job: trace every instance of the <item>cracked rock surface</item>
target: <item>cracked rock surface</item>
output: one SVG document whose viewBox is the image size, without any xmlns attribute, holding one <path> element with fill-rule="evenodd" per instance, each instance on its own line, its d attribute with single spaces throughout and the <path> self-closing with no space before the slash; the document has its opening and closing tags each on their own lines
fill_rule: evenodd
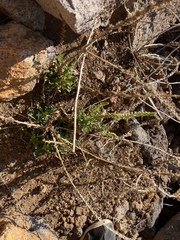
<svg viewBox="0 0 180 240">
<path fill-rule="evenodd" d="M 39 34 L 33 31 L 18 23 L 11 22 L 7 24 L 0 26 L 0 57 L 0 99 L 4 101 L 5 100 L 10 100 L 17 97 L 25 94 L 33 89 L 40 74 L 43 69 L 47 67 L 55 55 L 55 49 L 53 45 L 52 41 L 48 40 Z"/>
</svg>

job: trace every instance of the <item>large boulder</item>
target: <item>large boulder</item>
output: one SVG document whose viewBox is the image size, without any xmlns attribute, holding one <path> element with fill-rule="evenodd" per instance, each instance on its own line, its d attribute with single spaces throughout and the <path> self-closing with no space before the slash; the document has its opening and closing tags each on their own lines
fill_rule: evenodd
<svg viewBox="0 0 180 240">
<path fill-rule="evenodd" d="M 0 11 L 1 11 L 7 14 L 9 17 L 17 22 L 22 24 L 34 30 L 42 31 L 44 27 L 45 21 L 45 16 L 44 12 L 37 2 L 34 0 L 1 0 L 0 3 Z"/>
<path fill-rule="evenodd" d="M 52 42 L 48 40 L 43 37 L 38 33 L 34 32 L 22 25 L 15 23 L 11 22 L 7 24 L 0 26 L 0 100 L 10 100 L 17 97 L 25 94 L 33 89 L 39 76 L 43 69 L 48 67 L 55 55 L 55 49 Z"/>
<path fill-rule="evenodd" d="M 111 15 L 116 8 L 120 1 L 114 0 L 60 0 L 36 0 L 42 7 L 45 11 L 51 14 L 57 18 L 61 20 L 63 19 L 75 32 L 80 34 L 81 33 L 92 28 L 95 24 L 97 26 L 95 27 L 102 26 L 106 26 L 108 23 L 111 16 Z"/>
<path fill-rule="evenodd" d="M 124 4 L 124 1 L 110 0 L 83 0 L 85 1 L 77 0 L 36 0 L 41 6 L 45 11 L 51 14 L 55 17 L 61 20 L 63 19 L 71 28 L 74 31 L 79 34 L 80 34 L 90 29 L 95 26 L 96 28 L 100 26 L 107 26 L 111 17 L 112 13 L 119 7 L 123 6 L 127 10 L 127 14 L 130 17 L 137 13 L 138 13 L 137 17 L 141 17 L 141 19 L 137 25 L 135 36 L 133 44 L 133 48 L 139 49 L 143 44 L 151 41 L 157 35 L 166 29 L 177 20 L 179 5 L 179 0 L 174 0 L 172 1 L 168 0 L 164 1 L 156 0 L 141 0 L 143 1 L 135 0 L 127 0 Z M 150 2 L 156 3 L 157 1 L 157 6 L 152 10 L 149 6 Z M 166 2 L 163 7 L 159 7 L 160 11 L 156 10 L 158 5 L 162 5 L 163 2 Z M 142 8 L 144 11 L 140 12 Z M 167 9 L 171 8 L 171 10 Z"/>
</svg>

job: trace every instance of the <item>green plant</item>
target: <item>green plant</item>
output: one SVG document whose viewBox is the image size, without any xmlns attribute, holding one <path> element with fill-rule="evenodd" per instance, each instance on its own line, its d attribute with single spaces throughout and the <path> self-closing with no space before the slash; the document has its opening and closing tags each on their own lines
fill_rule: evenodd
<svg viewBox="0 0 180 240">
<path fill-rule="evenodd" d="M 64 54 L 60 54 L 55 60 L 54 64 L 47 70 L 43 71 L 41 77 L 45 80 L 44 85 L 44 89 L 43 102 L 39 102 L 35 107 L 29 110 L 28 115 L 29 120 L 36 124 L 41 126 L 37 128 L 27 128 L 27 127 L 23 129 L 25 133 L 29 136 L 30 140 L 29 141 L 32 148 L 35 156 L 40 155 L 44 153 L 50 153 L 54 150 L 54 146 L 44 141 L 52 140 L 51 135 L 52 128 L 58 134 L 59 134 L 66 139 L 70 140 L 69 135 L 67 131 L 62 130 L 61 126 L 65 126 L 66 129 L 66 124 L 70 124 L 64 119 L 59 120 L 56 116 L 55 111 L 53 108 L 53 101 L 50 106 L 48 100 L 49 96 L 53 95 L 55 91 L 61 92 L 63 91 L 70 92 L 76 79 L 72 72 L 72 68 L 73 62 L 71 62 L 67 65 L 61 68 L 61 72 L 59 70 L 64 59 Z M 60 151 L 62 152 L 64 148 L 60 147 Z"/>
<path fill-rule="evenodd" d="M 28 134 L 30 138 L 30 143 L 29 141 L 30 146 L 33 150 L 33 153 L 35 157 L 39 157 L 38 156 L 46 153 L 47 154 L 48 154 L 54 151 L 54 149 L 53 145 L 50 144 L 45 142 L 45 140 L 51 140 L 49 132 L 45 132 L 41 129 L 37 129 L 35 128 L 30 131 L 28 131 Z"/>
<path fill-rule="evenodd" d="M 65 139 L 69 141 L 72 141 L 70 137 L 68 125 L 70 123 L 64 118 L 59 118 L 56 113 L 56 109 L 51 106 L 43 106 L 38 103 L 35 107 L 29 110 L 28 117 L 31 122 L 32 120 L 35 125 L 36 123 L 38 127 L 31 128 L 27 127 L 22 128 L 24 132 L 29 138 L 29 144 L 33 151 L 34 156 L 36 157 L 43 154 L 47 154 L 51 153 L 55 150 L 53 144 L 48 143 L 48 141 L 52 141 L 52 132 Z M 67 152 L 67 151 L 66 147 L 62 146 L 59 145 L 59 151 L 62 153 Z"/>
<path fill-rule="evenodd" d="M 86 114 L 84 110 L 79 111 L 78 118 L 78 124 L 80 128 L 83 132 L 88 132 L 92 130 L 93 129 L 103 131 L 105 130 L 103 125 L 102 122 L 103 118 L 99 119 L 98 117 L 101 113 L 102 115 L 102 107 L 106 106 L 110 103 L 106 102 L 102 102 L 92 107 L 92 106 L 90 107 L 88 112 Z"/>
<path fill-rule="evenodd" d="M 49 120 L 51 118 L 52 108 L 51 106 L 47 106 L 43 108 L 40 104 L 41 103 L 38 103 L 35 108 L 29 110 L 28 117 L 36 123 L 39 124 L 43 124 L 47 122 L 47 120 Z"/>
<path fill-rule="evenodd" d="M 33 151 L 34 156 L 36 157 L 42 154 L 47 153 L 51 153 L 54 149 L 54 147 L 50 144 L 49 144 L 44 141 L 45 139 L 47 140 L 51 139 L 51 135 L 49 131 L 48 124 L 52 117 L 52 112 L 53 110 L 51 106 L 42 107 L 39 102 L 36 106 L 36 107 L 30 109 L 28 114 L 28 118 L 36 124 L 40 125 L 41 126 L 36 128 L 32 128 L 24 127 L 23 129 L 24 133 L 29 137 L 29 144 Z"/>
<path fill-rule="evenodd" d="M 103 123 L 103 120 L 106 119 L 115 119 L 122 120 L 122 119 L 126 120 L 137 117 L 143 117 L 147 116 L 147 117 L 151 116 L 155 116 L 157 114 L 154 112 L 140 112 L 120 113 L 107 113 L 104 111 L 103 113 L 103 107 L 108 105 L 110 103 L 106 102 L 102 102 L 92 107 L 91 106 L 86 114 L 85 111 L 81 110 L 78 115 L 78 124 L 81 130 L 86 133 L 94 129 L 95 130 L 99 130 L 103 132 L 104 134 L 113 136 L 115 134 L 111 132 L 109 132 Z"/>
<path fill-rule="evenodd" d="M 44 71 L 43 74 L 44 75 L 46 76 L 46 81 L 47 85 L 54 87 L 60 92 L 64 90 L 68 92 L 70 92 L 71 91 L 73 86 L 76 79 L 76 78 L 72 73 L 72 69 L 73 61 L 68 64 L 69 65 L 64 66 L 61 72 L 59 71 L 60 67 L 60 66 L 63 62 L 64 57 L 63 53 L 56 58 L 55 62 L 49 69 Z"/>
</svg>

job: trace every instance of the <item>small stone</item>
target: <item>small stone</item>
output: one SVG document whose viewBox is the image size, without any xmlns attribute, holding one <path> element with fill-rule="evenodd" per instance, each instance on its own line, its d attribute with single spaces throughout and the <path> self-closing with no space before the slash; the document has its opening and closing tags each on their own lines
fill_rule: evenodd
<svg viewBox="0 0 180 240">
<path fill-rule="evenodd" d="M 124 234 L 126 234 L 128 231 L 127 227 L 124 223 L 120 222 L 116 222 L 115 226 L 117 230 Z"/>
<path fill-rule="evenodd" d="M 83 215 L 75 217 L 75 225 L 78 227 L 83 227 L 83 226 L 85 223 L 87 219 L 87 216 Z"/>
<path fill-rule="evenodd" d="M 62 217 L 62 221 L 65 222 L 66 222 L 66 217 Z"/>
<path fill-rule="evenodd" d="M 59 211 L 60 207 L 59 206 L 55 206 L 55 210 L 58 211 Z"/>
<path fill-rule="evenodd" d="M 46 193 L 47 191 L 47 186 L 43 184 L 44 185 L 41 185 L 40 189 L 41 187 L 41 193 Z"/>
<path fill-rule="evenodd" d="M 77 216 L 83 215 L 86 214 L 86 209 L 82 207 L 76 207 L 76 208 L 75 212 Z"/>
<path fill-rule="evenodd" d="M 104 73 L 103 72 L 99 70 L 99 71 L 94 72 L 94 74 L 99 81 L 100 79 L 103 83 L 105 81 L 105 77 L 106 77 Z"/>
<path fill-rule="evenodd" d="M 70 205 L 73 205 L 74 201 L 73 199 L 70 199 L 69 202 Z"/>
<path fill-rule="evenodd" d="M 69 215 L 72 216 L 74 215 L 74 211 L 75 210 L 71 209 Z"/>
<path fill-rule="evenodd" d="M 65 227 L 67 232 L 69 232 L 73 229 L 74 225 L 72 224 L 70 224 L 66 222 L 64 223 L 64 227 Z"/>
<path fill-rule="evenodd" d="M 70 223 L 74 223 L 75 222 L 74 217 L 70 217 L 69 220 Z"/>
<path fill-rule="evenodd" d="M 77 237 L 80 238 L 83 234 L 83 229 L 81 227 L 77 227 L 76 230 Z"/>
<path fill-rule="evenodd" d="M 114 168 L 114 166 L 113 165 L 109 165 L 109 168 L 112 172 Z"/>
</svg>

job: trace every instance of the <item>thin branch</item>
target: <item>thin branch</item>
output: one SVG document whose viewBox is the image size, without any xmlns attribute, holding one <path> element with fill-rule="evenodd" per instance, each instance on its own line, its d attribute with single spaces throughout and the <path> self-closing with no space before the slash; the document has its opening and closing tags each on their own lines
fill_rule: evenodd
<svg viewBox="0 0 180 240">
<path fill-rule="evenodd" d="M 150 148 L 157 150 L 165 155 L 173 158 L 177 160 L 180 160 L 180 157 L 174 155 L 169 153 L 166 151 L 160 148 L 150 144 L 141 142 L 139 141 L 126 139 L 122 139 L 126 142 L 129 142 L 141 145 L 148 147 L 152 147 Z"/>
<path fill-rule="evenodd" d="M 5 117 L 1 115 L 0 114 L 0 119 L 5 122 L 8 123 L 15 123 L 25 125 L 28 127 L 33 127 L 38 128 L 42 127 L 40 125 L 27 122 L 24 122 L 16 120 L 12 117 Z"/>
<path fill-rule="evenodd" d="M 87 54 L 87 49 L 86 47 L 85 52 L 83 55 L 82 63 L 81 65 L 79 78 L 77 90 L 75 102 L 74 109 L 74 125 L 73 142 L 73 150 L 71 151 L 75 152 L 76 145 L 76 141 L 77 127 L 77 116 L 78 100 L 79 96 L 81 87 L 81 84 L 83 72 L 84 65 Z M 92 28 L 90 35 L 87 42 L 87 46 L 89 44 L 93 34 L 94 30 L 94 28 Z"/>
<path fill-rule="evenodd" d="M 163 111 L 162 112 L 159 108 L 158 111 L 158 112 L 162 114 L 163 115 L 164 115 L 170 119 L 180 124 L 179 116 L 174 116 L 178 118 L 176 119 Z M 150 105 L 152 104 L 149 104 L 141 98 L 140 99 L 142 102 L 156 111 L 157 106 L 156 108 L 154 108 L 154 106 Z M 159 99 L 161 100 L 160 97 Z"/>
</svg>

